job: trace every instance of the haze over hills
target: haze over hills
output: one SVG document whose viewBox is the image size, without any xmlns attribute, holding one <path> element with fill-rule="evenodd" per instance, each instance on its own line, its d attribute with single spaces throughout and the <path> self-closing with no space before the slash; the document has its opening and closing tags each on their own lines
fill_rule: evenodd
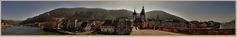
<svg viewBox="0 0 237 37">
<path fill-rule="evenodd" d="M 134 11 L 124 10 L 126 9 L 116 10 L 108 10 L 100 8 L 84 8 L 81 7 L 77 8 L 61 8 L 55 9 L 53 10 L 39 15 L 31 18 L 29 18 L 21 23 L 24 24 L 39 22 L 43 22 L 52 20 L 52 18 L 57 17 L 71 18 L 72 16 L 76 16 L 76 17 L 80 19 L 78 20 L 82 20 L 97 19 L 114 19 L 118 17 L 123 16 L 131 17 L 133 12 Z M 167 13 L 163 11 L 159 11 L 155 10 L 157 11 L 152 11 L 146 12 L 146 15 L 148 19 L 152 19 L 157 18 L 158 15 L 159 19 L 163 20 L 168 19 L 175 19 L 181 21 L 186 21 L 186 20 L 177 16 Z M 138 12 L 140 12 L 139 10 Z"/>
</svg>

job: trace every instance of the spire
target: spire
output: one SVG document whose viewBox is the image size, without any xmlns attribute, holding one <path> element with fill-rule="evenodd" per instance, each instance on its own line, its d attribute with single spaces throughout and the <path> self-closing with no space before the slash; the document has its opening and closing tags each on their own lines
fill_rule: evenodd
<svg viewBox="0 0 237 37">
<path fill-rule="evenodd" d="M 142 10 L 140 15 L 145 15 L 145 12 L 144 7 L 143 5 Z"/>
<path fill-rule="evenodd" d="M 135 12 L 135 8 L 134 11 L 133 15 L 137 15 L 136 10 Z"/>
</svg>

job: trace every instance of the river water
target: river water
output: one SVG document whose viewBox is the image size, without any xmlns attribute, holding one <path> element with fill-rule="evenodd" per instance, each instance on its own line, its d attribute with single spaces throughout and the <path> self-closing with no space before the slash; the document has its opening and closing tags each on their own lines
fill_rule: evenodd
<svg viewBox="0 0 237 37">
<path fill-rule="evenodd" d="M 1 29 L 1 34 L 4 35 L 58 35 L 59 33 L 54 32 L 50 32 L 42 30 L 36 27 L 24 26 L 11 26 L 13 27 L 4 28 L 6 29 Z"/>
<path fill-rule="evenodd" d="M 53 32 L 45 31 L 41 29 L 36 27 L 26 26 L 13 26 L 9 27 L 6 28 L 2 29 L 1 30 L 1 35 L 64 35 L 56 32 Z M 102 35 L 104 34 L 90 33 L 88 34 L 91 35 Z"/>
</svg>

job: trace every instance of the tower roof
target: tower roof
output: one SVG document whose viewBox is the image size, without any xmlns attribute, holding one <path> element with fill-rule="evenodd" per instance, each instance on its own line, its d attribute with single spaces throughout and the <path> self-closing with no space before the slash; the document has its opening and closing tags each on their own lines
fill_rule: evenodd
<svg viewBox="0 0 237 37">
<path fill-rule="evenodd" d="M 144 6 L 142 8 L 141 15 L 145 15 L 145 11 Z"/>
<path fill-rule="evenodd" d="M 133 15 L 137 15 L 136 10 L 135 12 L 135 8 L 134 11 Z"/>
</svg>

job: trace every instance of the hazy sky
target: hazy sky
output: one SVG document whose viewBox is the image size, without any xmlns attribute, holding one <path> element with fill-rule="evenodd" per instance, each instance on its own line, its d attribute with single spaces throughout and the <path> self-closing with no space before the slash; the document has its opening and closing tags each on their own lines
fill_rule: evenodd
<svg viewBox="0 0 237 37">
<path fill-rule="evenodd" d="M 40 14 L 44 13 L 57 8 L 72 8 L 79 7 L 96 8 L 113 9 L 124 9 L 131 10 L 136 9 L 139 13 L 142 7 L 142 6 L 146 6 L 145 7 L 146 12 L 154 10 L 161 10 L 166 12 L 180 17 L 190 21 L 191 20 L 205 21 L 212 20 L 220 22 L 225 22 L 236 19 L 235 18 L 235 2 L 233 1 L 175 1 L 170 2 L 166 1 L 81 1 L 71 2 L 73 1 L 62 2 L 56 1 L 58 2 L 52 2 L 47 1 L 35 2 L 30 1 L 26 2 L 20 1 L 22 2 L 17 1 L 19 2 L 10 1 L 12 2 L 3 1 L 2 4 L 2 19 L 19 20 L 24 20 L 31 17 L 36 16 Z"/>
</svg>

